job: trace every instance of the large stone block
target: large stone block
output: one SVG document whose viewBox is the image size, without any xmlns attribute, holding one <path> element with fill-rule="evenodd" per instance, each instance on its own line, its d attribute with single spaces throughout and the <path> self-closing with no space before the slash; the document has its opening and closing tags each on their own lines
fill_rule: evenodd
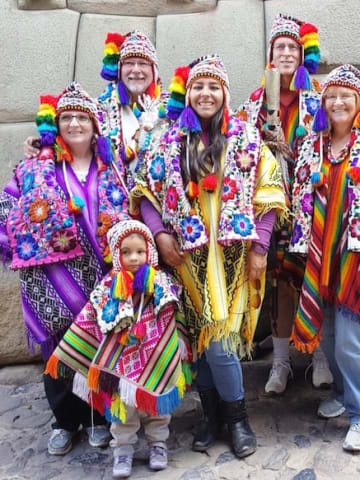
<svg viewBox="0 0 360 480">
<path fill-rule="evenodd" d="M 39 355 L 35 356 L 29 353 L 26 343 L 26 339 L 21 307 L 20 296 L 19 282 L 17 273 L 8 271 L 0 273 L 0 333 L 0 366 L 24 363 L 39 359 Z"/>
<path fill-rule="evenodd" d="M 12 122 L 32 120 L 37 109 L 40 93 L 59 93 L 73 78 L 78 24 L 80 13 L 68 10 L 30 11 L 17 10 L 16 0 L 2 0 L 0 10 L 0 26 L 2 46 L 0 65 L 0 83 L 1 87 L 0 104 L 0 122 Z"/>
<path fill-rule="evenodd" d="M 66 0 L 17 0 L 17 4 L 19 9 L 28 10 L 46 10 L 55 9 L 66 8 Z"/>
<path fill-rule="evenodd" d="M 263 2 L 258 0 L 219 0 L 216 10 L 200 14 L 167 16 L 157 16 L 157 33 L 156 44 L 162 73 L 165 86 L 168 86 L 173 70 L 177 66 L 186 64 L 201 55 L 212 53 L 218 53 L 222 58 L 227 68 L 230 80 L 230 87 L 232 96 L 231 103 L 235 109 L 260 82 L 264 67 L 265 61 L 264 17 Z"/>
<path fill-rule="evenodd" d="M 23 144 L 25 139 L 30 135 L 37 135 L 36 130 L 35 123 L 24 123 L 20 124 L 0 124 L 0 150 L 1 154 L 0 159 L 0 189 L 2 190 L 10 179 L 14 168 L 23 157 Z"/>
<path fill-rule="evenodd" d="M 134 16 L 155 16 L 163 14 L 169 14 L 190 13 L 207 11 L 216 8 L 217 0 L 135 0 L 93 0 L 90 2 L 87 0 L 68 0 L 68 7 L 83 13 L 91 13 Z"/>
<path fill-rule="evenodd" d="M 299 19 L 305 21 L 315 24 L 318 28 L 321 45 L 321 53 L 322 57 L 319 71 L 325 73 L 334 67 L 344 63 L 352 63 L 356 65 L 360 65 L 360 48 L 355 48 L 356 40 L 360 36 L 359 7 L 359 0 L 348 0 L 345 2 L 337 0 L 324 0 L 320 3 L 316 1 L 302 0 L 288 0 L 285 2 L 281 0 L 267 0 L 265 4 L 266 32 L 268 38 L 271 25 L 276 14 L 282 13 L 294 16 Z"/>
<path fill-rule="evenodd" d="M 155 44 L 155 19 L 147 17 L 136 17 L 110 16 L 86 14 L 81 15 L 76 56 L 76 64 L 75 77 L 91 95 L 97 96 L 103 91 L 106 86 L 106 81 L 100 77 L 100 72 L 102 67 L 102 63 L 105 39 L 108 32 L 118 32 L 123 34 L 135 29 L 139 29 L 151 39 Z"/>
</svg>

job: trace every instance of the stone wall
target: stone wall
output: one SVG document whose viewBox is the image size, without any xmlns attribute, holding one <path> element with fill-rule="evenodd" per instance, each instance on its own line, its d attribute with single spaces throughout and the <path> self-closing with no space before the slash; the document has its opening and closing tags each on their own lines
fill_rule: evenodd
<svg viewBox="0 0 360 480">
<path fill-rule="evenodd" d="M 201 54 L 216 52 L 222 56 L 228 69 L 232 95 L 232 106 L 236 107 L 259 83 L 265 63 L 267 35 L 274 17 L 280 11 L 314 23 L 319 27 L 322 51 L 321 73 L 327 73 L 333 66 L 348 62 L 360 66 L 360 50 L 354 47 L 353 38 L 359 38 L 358 0 L 285 0 L 76 0 L 2 0 L 0 6 L 0 25 L 2 52 L 0 60 L 0 189 L 6 184 L 13 168 L 22 156 L 23 139 L 35 132 L 33 120 L 37 110 L 40 93 L 58 93 L 73 79 L 79 80 L 92 95 L 98 95 L 106 85 L 99 75 L 102 60 L 104 40 L 108 31 L 126 32 L 136 27 L 148 34 L 156 45 L 160 64 L 160 74 L 166 87 L 174 67 L 189 62 Z M 16 273 L 5 272 L 0 279 L 1 316 L 0 321 L 0 365 L 30 361 L 32 357 L 27 354 L 20 311 Z"/>
</svg>

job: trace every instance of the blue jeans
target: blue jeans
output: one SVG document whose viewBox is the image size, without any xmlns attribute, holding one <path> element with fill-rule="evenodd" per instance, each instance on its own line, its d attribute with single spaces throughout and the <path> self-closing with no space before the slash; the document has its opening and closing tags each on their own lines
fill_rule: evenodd
<svg viewBox="0 0 360 480">
<path fill-rule="evenodd" d="M 240 361 L 236 354 L 225 351 L 221 341 L 219 342 L 210 342 L 209 348 L 202 354 L 197 363 L 197 373 L 196 382 L 198 391 L 203 391 L 215 388 L 223 401 L 228 402 L 232 402 L 244 399 L 243 376 Z"/>
<path fill-rule="evenodd" d="M 345 308 L 329 305 L 324 310 L 324 321 L 322 329 L 322 339 L 321 346 L 327 358 L 334 378 L 336 399 L 343 403 L 348 413 L 351 424 L 360 423 L 360 316 L 357 315 Z"/>
</svg>

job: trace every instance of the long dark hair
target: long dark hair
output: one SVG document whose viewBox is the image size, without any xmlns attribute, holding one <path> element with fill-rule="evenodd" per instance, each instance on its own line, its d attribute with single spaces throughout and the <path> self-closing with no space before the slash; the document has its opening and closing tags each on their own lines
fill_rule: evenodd
<svg viewBox="0 0 360 480">
<path fill-rule="evenodd" d="M 181 172 L 184 184 L 186 186 L 190 180 L 197 182 L 205 175 L 211 173 L 216 173 L 220 170 L 221 156 L 226 139 L 226 138 L 221 132 L 222 118 L 223 120 L 224 104 L 215 115 L 211 119 L 209 129 L 210 144 L 200 152 L 198 151 L 198 147 L 200 140 L 200 134 L 196 133 L 190 133 L 189 150 L 189 158 L 190 176 L 189 174 L 186 162 L 187 136 L 182 137 L 181 160 L 180 158 Z"/>
</svg>

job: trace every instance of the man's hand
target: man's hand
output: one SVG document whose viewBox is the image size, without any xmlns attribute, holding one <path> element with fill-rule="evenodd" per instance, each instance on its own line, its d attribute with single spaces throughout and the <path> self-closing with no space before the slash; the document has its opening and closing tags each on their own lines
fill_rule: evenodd
<svg viewBox="0 0 360 480">
<path fill-rule="evenodd" d="M 247 268 L 248 276 L 250 280 L 255 280 L 261 277 L 262 273 L 265 272 L 267 263 L 267 254 L 264 255 L 256 252 L 253 250 L 248 251 L 248 259 Z"/>
<path fill-rule="evenodd" d="M 173 235 L 163 232 L 156 234 L 155 240 L 160 252 L 162 258 L 165 263 L 172 267 L 179 266 L 183 262 L 184 258 L 184 254 L 181 250 L 179 245 L 177 241 Z"/>
<path fill-rule="evenodd" d="M 30 158 L 35 157 L 40 154 L 40 139 L 36 137 L 30 136 L 24 141 L 24 155 L 26 158 Z"/>
</svg>

